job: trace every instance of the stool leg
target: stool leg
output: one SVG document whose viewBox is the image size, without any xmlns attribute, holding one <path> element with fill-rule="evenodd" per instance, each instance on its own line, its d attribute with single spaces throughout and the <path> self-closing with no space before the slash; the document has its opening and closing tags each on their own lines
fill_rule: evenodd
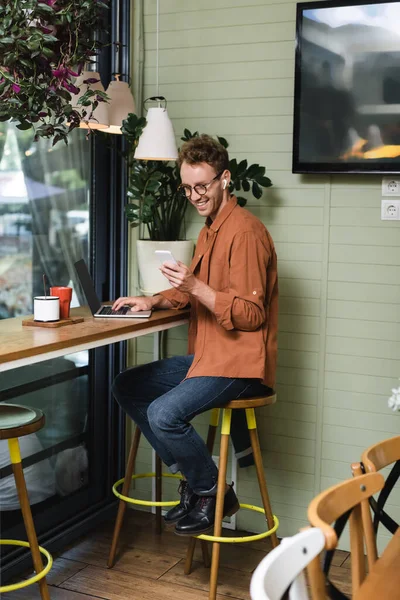
<svg viewBox="0 0 400 600">
<path fill-rule="evenodd" d="M 214 530 L 213 536 L 220 537 L 222 532 L 222 527 L 224 499 L 226 488 L 226 476 L 228 456 L 231 419 L 231 415 L 232 409 L 224 409 L 222 425 L 219 465 L 219 470 L 217 490 L 216 507 Z M 213 546 L 210 581 L 209 600 L 215 600 L 216 598 L 220 551 L 220 542 L 213 542 Z"/>
<path fill-rule="evenodd" d="M 274 527 L 274 521 L 267 486 L 265 474 L 263 466 L 262 458 L 258 435 L 257 431 L 255 413 L 253 408 L 246 409 L 246 414 L 250 437 L 252 447 L 259 486 L 268 527 L 270 529 Z M 273 548 L 275 548 L 279 543 L 275 532 L 270 537 Z"/>
<path fill-rule="evenodd" d="M 214 447 L 216 434 L 218 428 L 220 409 L 216 408 L 211 411 L 210 423 L 208 430 L 206 445 L 211 455 L 212 455 Z M 185 575 L 191 574 L 193 557 L 196 544 L 196 538 L 192 537 L 189 542 L 186 557 L 184 571 Z M 210 560 L 207 541 L 200 539 L 204 566 L 209 569 L 210 564 Z"/>
<path fill-rule="evenodd" d="M 10 454 L 14 476 L 25 527 L 32 556 L 34 568 L 37 574 L 43 570 L 43 565 L 33 520 L 22 466 L 18 438 L 12 438 L 8 440 Z M 42 578 L 38 583 L 42 600 L 50 600 L 49 592 L 46 579 Z"/>
<path fill-rule="evenodd" d="M 135 465 L 135 462 L 139 445 L 141 434 L 141 430 L 136 426 L 133 439 L 131 445 L 128 459 L 122 491 L 122 495 L 128 496 L 128 494 Z M 106 567 L 111 568 L 114 566 L 117 546 L 126 508 L 126 504 L 124 500 L 119 500 L 119 504 L 110 551 Z"/>
<path fill-rule="evenodd" d="M 160 457 L 156 454 L 156 477 L 155 479 L 156 483 L 156 487 L 155 494 L 157 503 L 162 501 L 162 462 Z M 156 506 L 156 533 L 161 534 L 162 530 L 162 506 Z"/>
</svg>

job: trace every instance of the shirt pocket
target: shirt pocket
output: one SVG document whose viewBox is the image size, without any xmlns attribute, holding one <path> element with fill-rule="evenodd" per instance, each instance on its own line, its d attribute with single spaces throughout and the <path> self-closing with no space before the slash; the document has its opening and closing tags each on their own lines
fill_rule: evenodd
<svg viewBox="0 0 400 600">
<path fill-rule="evenodd" d="M 227 261 L 212 257 L 210 262 L 209 277 L 209 286 L 216 291 L 229 291 L 229 264 Z"/>
</svg>

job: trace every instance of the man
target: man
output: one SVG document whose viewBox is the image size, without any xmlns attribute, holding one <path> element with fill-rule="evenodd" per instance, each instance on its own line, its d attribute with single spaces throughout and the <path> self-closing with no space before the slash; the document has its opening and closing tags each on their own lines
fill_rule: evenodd
<svg viewBox="0 0 400 600">
<path fill-rule="evenodd" d="M 181 472 L 185 478 L 180 484 L 181 502 L 166 514 L 165 522 L 176 523 L 175 532 L 182 535 L 200 534 L 212 528 L 214 523 L 218 472 L 205 444 L 189 422 L 198 414 L 223 405 L 234 399 L 266 395 L 275 384 L 278 291 L 276 257 L 273 241 L 262 223 L 249 212 L 239 206 L 229 191 L 230 174 L 228 153 L 225 148 L 211 137 L 203 135 L 190 140 L 183 145 L 178 158 L 182 183 L 180 189 L 206 221 L 198 239 L 195 254 L 190 269 L 182 263 L 165 262 L 160 269 L 173 287 L 152 297 L 122 297 L 113 304 L 114 310 L 128 303 L 133 310 L 164 309 L 180 309 L 190 305 L 189 354 L 160 361 L 126 370 L 116 377 L 112 391 L 123 410 L 134 420 L 153 447 L 172 472 Z M 232 515 L 240 508 L 232 486 L 226 486 L 224 515 Z"/>
</svg>

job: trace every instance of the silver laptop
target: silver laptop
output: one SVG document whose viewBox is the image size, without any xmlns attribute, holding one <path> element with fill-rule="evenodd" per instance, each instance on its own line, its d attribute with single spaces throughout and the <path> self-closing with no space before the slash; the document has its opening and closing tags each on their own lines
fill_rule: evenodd
<svg viewBox="0 0 400 600">
<path fill-rule="evenodd" d="M 74 264 L 77 274 L 88 303 L 90 309 L 94 317 L 99 318 L 149 318 L 153 310 L 132 312 L 129 306 L 124 306 L 117 311 L 113 311 L 111 305 L 107 305 L 101 304 L 96 293 L 93 282 L 85 262 L 82 258 Z"/>
</svg>

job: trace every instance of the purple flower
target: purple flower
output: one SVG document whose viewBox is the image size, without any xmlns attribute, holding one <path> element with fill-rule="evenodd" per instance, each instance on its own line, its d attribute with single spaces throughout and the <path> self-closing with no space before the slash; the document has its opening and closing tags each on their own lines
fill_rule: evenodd
<svg viewBox="0 0 400 600">
<path fill-rule="evenodd" d="M 13 91 L 18 94 L 21 90 L 21 88 L 18 84 L 14 83 L 13 82 L 12 87 L 11 85 Z"/>
<path fill-rule="evenodd" d="M 46 117 L 47 115 L 48 117 L 48 113 L 43 111 L 42 111 L 40 112 L 39 112 L 38 116 L 42 118 Z"/>
<path fill-rule="evenodd" d="M 83 81 L 83 83 L 89 85 L 94 84 L 100 81 L 100 79 L 96 78 L 89 78 Z"/>
<path fill-rule="evenodd" d="M 66 69 L 68 74 L 71 76 L 76 77 L 80 76 L 79 75 L 79 72 L 75 72 L 70 69 Z"/>
<path fill-rule="evenodd" d="M 66 89 L 73 94 L 79 94 L 80 90 L 80 89 L 71 83 L 68 82 L 64 80 L 62 82 L 62 86 Z"/>
<path fill-rule="evenodd" d="M 68 70 L 64 68 L 60 68 L 52 71 L 53 76 L 59 79 L 65 79 L 68 75 Z"/>
</svg>

